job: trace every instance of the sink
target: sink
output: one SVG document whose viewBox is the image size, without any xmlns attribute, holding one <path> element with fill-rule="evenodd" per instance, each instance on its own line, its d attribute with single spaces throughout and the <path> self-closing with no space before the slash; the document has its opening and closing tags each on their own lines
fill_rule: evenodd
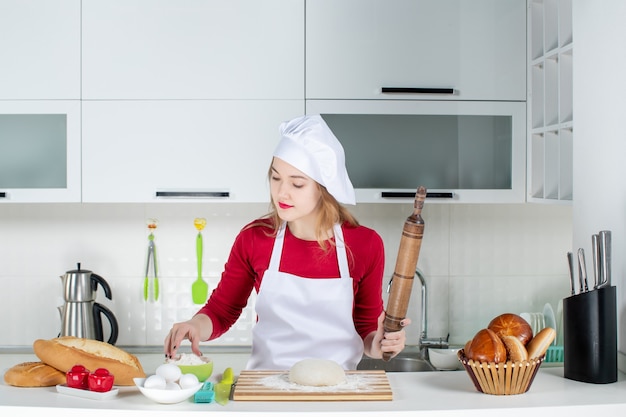
<svg viewBox="0 0 626 417">
<path fill-rule="evenodd" d="M 383 361 L 382 359 L 363 358 L 357 366 L 357 370 L 383 370 L 389 372 L 428 372 L 436 370 L 429 362 L 423 359 L 412 357 L 403 356 L 399 355 L 387 361 Z"/>
</svg>

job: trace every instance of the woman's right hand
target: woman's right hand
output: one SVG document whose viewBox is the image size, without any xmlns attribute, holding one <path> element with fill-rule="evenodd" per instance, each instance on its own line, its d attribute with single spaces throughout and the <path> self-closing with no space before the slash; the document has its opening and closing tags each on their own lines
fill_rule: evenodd
<svg viewBox="0 0 626 417">
<path fill-rule="evenodd" d="M 174 324 L 165 339 L 164 344 L 164 351 L 166 358 L 174 358 L 183 340 L 188 339 L 191 343 L 191 349 L 194 354 L 201 356 L 202 354 L 199 349 L 199 343 L 204 340 L 207 340 L 212 333 L 212 323 L 209 317 L 203 314 L 199 314 L 187 321 Z M 204 334 L 209 336 L 203 337 Z"/>
</svg>

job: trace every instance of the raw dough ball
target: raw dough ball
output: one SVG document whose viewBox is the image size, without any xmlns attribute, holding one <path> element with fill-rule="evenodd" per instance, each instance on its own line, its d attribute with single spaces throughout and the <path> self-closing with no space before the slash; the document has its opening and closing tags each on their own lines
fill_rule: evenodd
<svg viewBox="0 0 626 417">
<path fill-rule="evenodd" d="M 291 368 L 289 374 L 289 381 L 300 385 L 313 386 L 330 386 L 337 385 L 346 381 L 345 371 L 339 364 L 331 360 L 321 359 L 304 359 L 294 364 Z"/>
</svg>

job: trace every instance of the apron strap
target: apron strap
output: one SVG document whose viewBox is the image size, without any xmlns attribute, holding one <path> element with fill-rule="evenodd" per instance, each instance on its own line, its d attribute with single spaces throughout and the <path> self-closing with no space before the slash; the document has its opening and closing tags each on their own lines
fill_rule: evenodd
<svg viewBox="0 0 626 417">
<path fill-rule="evenodd" d="M 345 243 L 342 230 L 340 224 L 335 224 L 333 228 L 334 232 L 336 248 L 338 262 L 340 273 L 340 277 L 343 279 L 351 279 L 348 264 L 347 256 L 347 252 L 345 247 Z"/>
<path fill-rule="evenodd" d="M 346 248 L 342 230 L 340 224 L 335 224 L 333 227 L 340 277 L 343 279 L 351 279 L 349 269 Z M 268 271 L 279 271 L 279 266 L 283 247 L 286 224 L 284 221 L 279 228 L 274 244 L 268 268 Z"/>
<path fill-rule="evenodd" d="M 286 222 L 282 222 L 281 226 L 280 226 L 275 239 L 271 256 L 269 265 L 267 271 L 273 271 L 278 272 L 279 268 L 280 261 L 282 254 L 285 230 L 286 226 Z"/>
</svg>

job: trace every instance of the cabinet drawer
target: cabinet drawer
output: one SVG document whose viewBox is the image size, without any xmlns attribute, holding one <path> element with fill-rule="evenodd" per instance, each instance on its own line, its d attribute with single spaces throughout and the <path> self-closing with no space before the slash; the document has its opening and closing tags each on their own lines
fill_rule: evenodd
<svg viewBox="0 0 626 417">
<path fill-rule="evenodd" d="M 526 0 L 341 0 L 311 0 L 306 2 L 306 99 L 402 99 L 451 100 L 491 100 L 526 101 Z M 444 89 L 444 93 L 429 92 L 382 93 L 382 87 L 405 88 Z"/>
</svg>

